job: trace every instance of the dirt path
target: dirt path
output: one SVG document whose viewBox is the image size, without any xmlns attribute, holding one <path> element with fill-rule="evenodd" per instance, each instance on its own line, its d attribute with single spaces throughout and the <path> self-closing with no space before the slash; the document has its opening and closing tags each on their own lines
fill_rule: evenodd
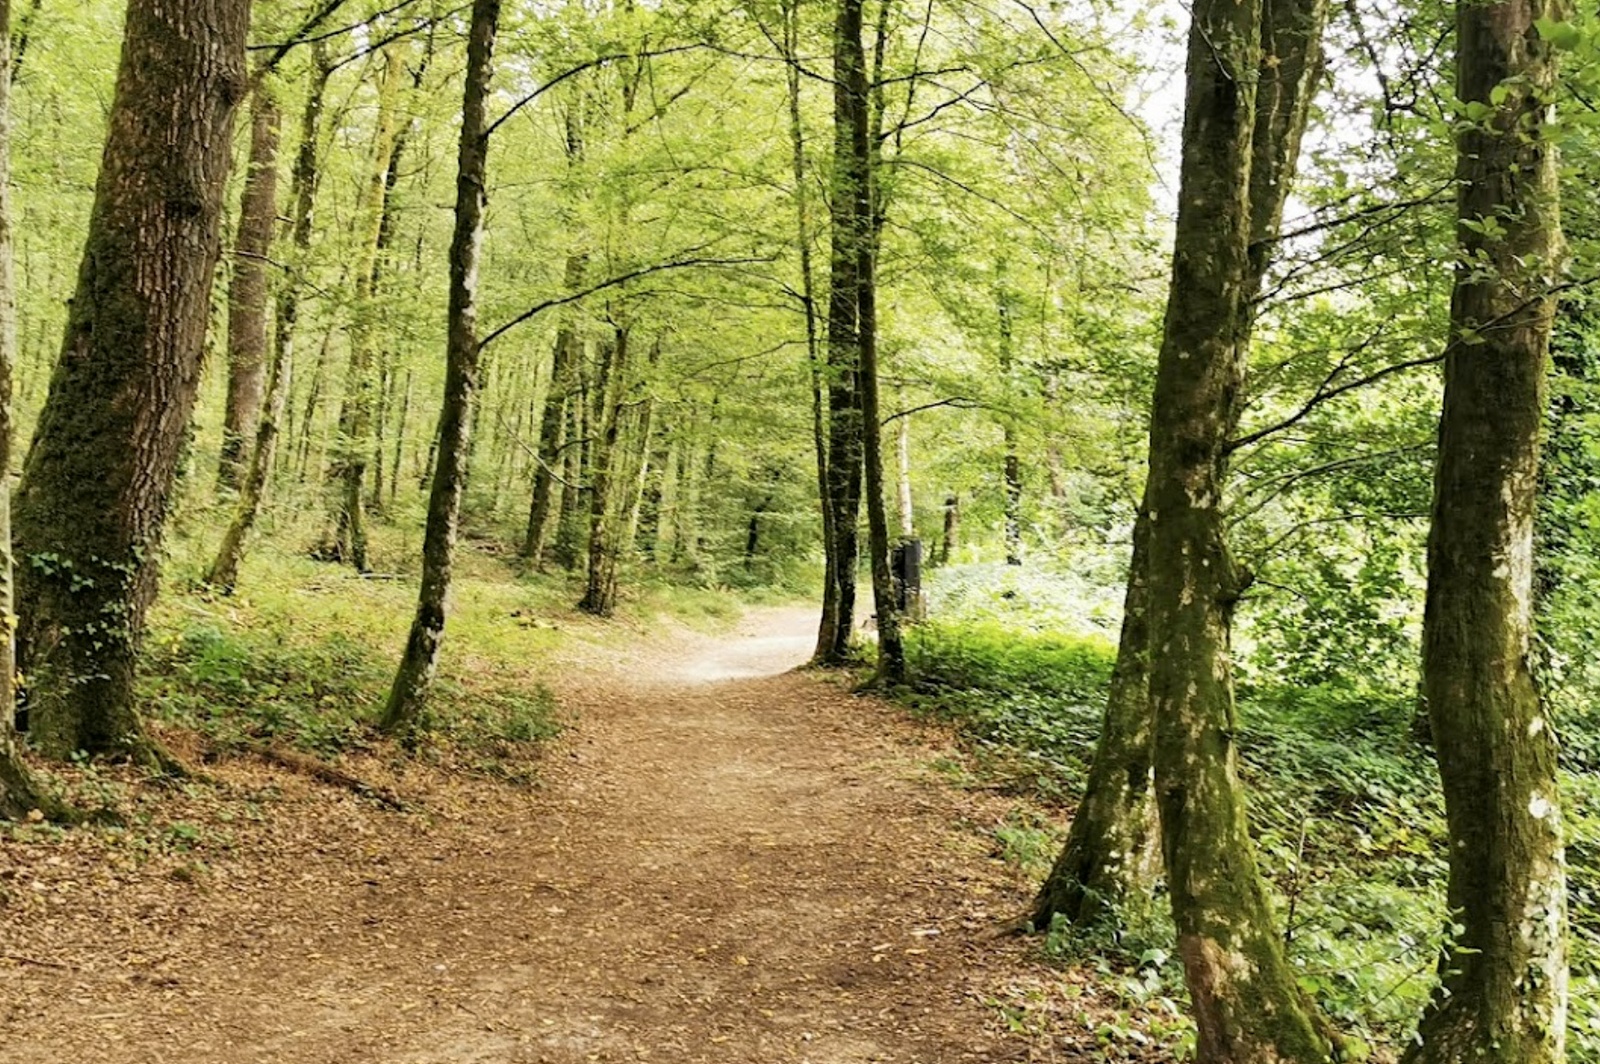
<svg viewBox="0 0 1600 1064">
<path fill-rule="evenodd" d="M 889 710 L 816 677 L 786 672 L 809 651 L 810 612 L 758 611 L 730 638 L 683 637 L 633 655 L 576 663 L 560 692 L 579 724 L 554 754 L 536 794 L 476 781 L 430 794 L 428 815 L 385 815 L 352 798 L 283 782 L 265 826 L 246 834 L 238 853 L 197 875 L 116 873 L 107 882 L 72 883 L 44 868 L 0 869 L 0 888 L 31 903 L 0 912 L 0 1062 L 294 1062 L 298 1064 L 456 1064 L 460 1062 L 934 1062 L 1091 1059 L 1040 1049 L 1039 1038 L 1009 1033 L 989 999 L 1037 975 L 1021 944 L 993 937 L 996 924 L 1024 904 L 1012 875 L 990 858 L 982 835 L 960 825 L 994 815 L 985 798 L 946 787 L 928 771 L 929 740 Z M 104 914 L 83 901 L 111 896 Z"/>
</svg>

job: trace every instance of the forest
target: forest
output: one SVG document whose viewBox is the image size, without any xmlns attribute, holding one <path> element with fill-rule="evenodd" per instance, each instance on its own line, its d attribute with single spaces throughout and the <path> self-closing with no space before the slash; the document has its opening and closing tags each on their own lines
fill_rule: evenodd
<svg viewBox="0 0 1600 1064">
<path fill-rule="evenodd" d="M 1600 1064 L 1600 503 L 1600 21 L 1550 0 L 1192 0 L 1191 4 L 1045 0 L 0 0 L 0 706 L 0 1062 L 1171 1062 L 1210 1064 Z"/>
</svg>

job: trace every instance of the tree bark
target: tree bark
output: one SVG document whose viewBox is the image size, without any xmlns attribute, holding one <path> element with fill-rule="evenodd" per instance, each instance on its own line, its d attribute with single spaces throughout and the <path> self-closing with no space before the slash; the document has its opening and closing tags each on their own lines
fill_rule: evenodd
<svg viewBox="0 0 1600 1064">
<path fill-rule="evenodd" d="M 1160 829 L 1150 788 L 1153 730 L 1149 698 L 1149 523 L 1145 498 L 1136 520 L 1123 623 L 1106 709 L 1087 788 L 1064 847 L 1036 899 L 1031 919 L 1035 927 L 1046 928 L 1057 915 L 1083 927 L 1117 920 L 1116 909 L 1148 899 L 1159 870 L 1154 841 Z M 1297 167 L 1299 147 L 1322 66 L 1320 43 L 1327 7 L 1325 0 L 1266 0 L 1262 12 L 1258 94 L 1253 120 L 1249 190 L 1250 246 L 1242 289 L 1250 295 L 1240 308 L 1239 357 L 1244 359 L 1254 315 L 1253 300 L 1260 292 L 1280 228 L 1283 205 Z"/>
<path fill-rule="evenodd" d="M 59 817 L 66 813 L 62 806 L 46 793 L 20 756 L 15 729 L 16 681 L 13 599 L 13 563 L 10 522 L 10 471 L 13 424 L 13 385 L 16 349 L 16 309 L 10 188 L 10 92 L 12 81 L 10 0 L 0 0 L 0 818 L 21 819 L 35 810 Z"/>
<path fill-rule="evenodd" d="M 612 518 L 614 486 L 616 478 L 621 399 L 625 388 L 631 334 L 626 326 L 616 326 L 609 356 L 602 360 L 602 375 L 596 386 L 601 400 L 598 412 L 598 433 L 589 475 L 589 527 L 585 593 L 576 608 L 600 617 L 610 617 L 614 613 L 617 589 L 617 558 L 616 529 Z"/>
<path fill-rule="evenodd" d="M 538 455 L 528 521 L 521 555 L 536 567 L 542 567 L 546 545 L 553 493 L 557 483 L 566 413 L 576 394 L 578 362 L 581 352 L 573 318 L 569 314 L 561 322 L 554 345 L 550 385 L 541 416 Z M 564 278 L 565 290 L 573 293 L 581 285 L 585 266 L 585 256 L 574 253 L 567 256 Z"/>
<path fill-rule="evenodd" d="M 462 497 L 465 486 L 481 348 L 477 330 L 477 288 L 487 190 L 487 151 L 486 102 L 493 71 L 493 53 L 501 0 L 474 0 L 470 21 L 459 146 L 455 225 L 450 251 L 450 280 L 445 393 L 439 424 L 437 462 L 432 484 L 423 552 L 423 569 L 418 606 L 382 721 L 382 729 L 391 734 L 410 735 L 421 716 L 436 671 L 444 630 Z"/>
<path fill-rule="evenodd" d="M 156 749 L 144 736 L 133 698 L 134 672 L 147 609 L 156 592 L 163 523 L 198 384 L 214 269 L 220 254 L 220 223 L 234 112 L 245 89 L 244 49 L 249 17 L 249 0 L 129 0 L 119 72 L 80 274 L 62 349 L 16 499 L 15 527 L 20 557 L 18 590 L 20 663 L 30 680 L 30 719 L 38 746 L 52 754 L 120 752 L 151 759 Z"/>
<path fill-rule="evenodd" d="M 368 570 L 365 502 L 363 494 L 371 446 L 374 391 L 373 373 L 375 297 L 386 234 L 389 196 L 396 173 L 393 165 L 402 135 L 399 113 L 400 85 L 404 66 L 399 48 L 390 48 L 379 89 L 379 105 L 371 166 L 360 210 L 354 295 L 355 311 L 349 330 L 350 350 L 334 460 L 328 479 L 334 491 L 330 528 L 319 554 L 329 559 L 346 562 L 362 573 Z"/>
<path fill-rule="evenodd" d="M 268 373 L 268 313 L 269 291 L 268 259 L 277 218 L 277 165 L 281 116 L 271 79 L 261 78 L 252 92 L 252 127 L 247 176 L 242 191 L 228 298 L 228 385 L 218 477 L 219 489 L 237 491 L 245 472 L 249 443 L 254 437 L 262 409 Z"/>
<path fill-rule="evenodd" d="M 1549 344 L 1560 255 L 1556 150 L 1544 134 L 1557 86 L 1555 55 L 1534 26 L 1538 18 L 1562 19 L 1561 10 L 1538 0 L 1458 6 L 1458 99 L 1488 108 L 1485 120 L 1457 123 L 1459 243 L 1428 555 L 1429 577 L 1424 623 L 1423 684 L 1444 789 L 1450 845 L 1449 901 L 1455 932 L 1440 963 L 1440 984 L 1405 1060 L 1410 1064 L 1480 1061 L 1488 1064 L 1557 1064 L 1564 1059 L 1567 1018 L 1567 912 L 1556 742 L 1532 675 L 1534 523 Z"/>
<path fill-rule="evenodd" d="M 1048 929 L 1057 916 L 1080 928 L 1121 922 L 1127 906 L 1147 900 L 1160 867 L 1154 792 L 1152 737 L 1153 723 L 1149 707 L 1149 604 L 1148 573 L 1149 521 L 1142 504 L 1134 526 L 1132 554 L 1116 661 L 1086 791 L 1074 815 L 1067 839 L 1035 901 L 1030 920 L 1035 928 Z"/>
<path fill-rule="evenodd" d="M 840 665 L 848 660 L 854 621 L 859 545 L 859 523 L 864 471 L 866 421 L 861 406 L 861 353 L 860 297 L 863 254 L 862 237 L 871 220 L 861 217 L 863 196 L 870 196 L 864 155 L 856 148 L 857 127 L 866 130 L 865 59 L 861 42 L 863 0 L 839 0 L 833 43 L 834 108 L 834 159 L 830 192 L 831 218 L 830 286 L 827 331 L 828 451 L 826 504 L 830 510 L 829 574 L 834 592 L 825 598 L 814 662 L 820 665 Z"/>
<path fill-rule="evenodd" d="M 1252 295 L 1251 160 L 1263 27 L 1261 1 L 1202 0 L 1194 5 L 1188 50 L 1187 97 L 1173 266 L 1152 410 L 1147 501 L 1149 514 L 1150 678 L 1157 799 L 1174 922 L 1197 1026 L 1197 1058 L 1202 1064 L 1328 1061 L 1332 1049 L 1284 956 L 1267 891 L 1257 867 L 1237 767 L 1237 724 L 1229 659 L 1232 612 L 1244 584 L 1228 552 L 1222 507 L 1229 439 L 1237 422 L 1243 390 Z"/>
<path fill-rule="evenodd" d="M 298 322 L 303 270 L 307 263 L 313 228 L 323 94 L 332 69 L 319 49 L 316 68 L 300 119 L 299 142 L 291 178 L 292 215 L 287 227 L 291 246 L 289 267 L 278 289 L 272 357 L 268 372 L 266 411 L 258 424 L 248 470 L 232 520 L 206 578 L 206 583 L 229 594 L 234 589 L 249 537 L 263 505 L 291 392 L 295 332 Z M 275 187 L 270 210 L 276 219 Z"/>
</svg>

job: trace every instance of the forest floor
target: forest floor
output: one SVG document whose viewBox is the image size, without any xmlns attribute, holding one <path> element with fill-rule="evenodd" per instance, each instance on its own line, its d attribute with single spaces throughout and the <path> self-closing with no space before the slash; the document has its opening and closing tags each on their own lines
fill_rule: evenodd
<svg viewBox="0 0 1600 1064">
<path fill-rule="evenodd" d="M 1094 1048 L 1109 1007 L 1086 975 L 1045 965 L 1035 943 L 1003 932 L 1028 901 L 1027 878 L 997 856 L 995 831 L 1017 804 L 986 789 L 959 786 L 941 766 L 960 755 L 947 735 L 826 676 L 790 671 L 807 657 L 814 619 L 810 609 L 760 608 L 721 636 L 672 628 L 619 652 L 613 642 L 576 640 L 545 675 L 573 725 L 547 749 L 532 788 L 377 756 L 345 765 L 406 797 L 404 812 L 246 758 L 212 765 L 215 780 L 149 799 L 180 807 L 160 846 L 137 834 L 50 830 L 0 845 L 0 1062 L 451 1064 L 458 1062 L 973 1062 L 1110 1060 Z"/>
</svg>

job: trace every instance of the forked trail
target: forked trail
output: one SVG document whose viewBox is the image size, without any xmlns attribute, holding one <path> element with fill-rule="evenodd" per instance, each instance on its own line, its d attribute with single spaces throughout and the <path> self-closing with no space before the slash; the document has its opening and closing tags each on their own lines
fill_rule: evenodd
<svg viewBox="0 0 1600 1064">
<path fill-rule="evenodd" d="M 578 717 L 531 794 L 480 782 L 438 789 L 424 814 L 384 814 L 343 796 L 329 820 L 283 833 L 270 870 L 253 873 L 251 852 L 202 883 L 132 884 L 108 918 L 84 911 L 50 938 L 57 967 L 0 960 L 0 1061 L 449 1064 L 460 1062 L 936 1062 L 1079 1059 L 1055 1039 L 1009 1033 L 993 1000 L 1040 976 L 1024 946 L 995 932 L 1025 901 L 1013 876 L 991 858 L 980 828 L 997 814 L 992 798 L 952 789 L 930 771 L 931 741 L 877 702 L 852 696 L 824 678 L 789 672 L 810 650 L 810 612 L 755 612 L 733 637 L 681 637 L 622 658 L 574 662 L 559 692 Z M 288 784 L 272 818 L 294 819 L 297 792 Z"/>
</svg>

